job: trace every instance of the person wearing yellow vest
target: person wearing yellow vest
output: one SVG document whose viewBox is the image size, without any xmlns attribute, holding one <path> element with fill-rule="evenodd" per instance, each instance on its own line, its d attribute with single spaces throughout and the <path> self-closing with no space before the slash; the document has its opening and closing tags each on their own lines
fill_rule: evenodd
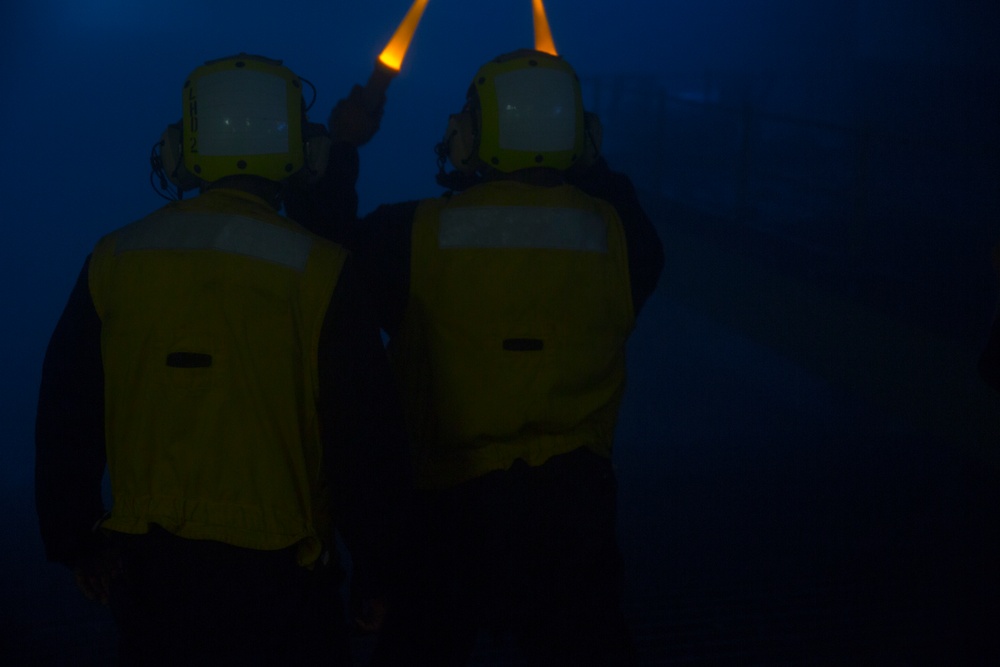
<svg viewBox="0 0 1000 667">
<path fill-rule="evenodd" d="M 664 260 L 661 242 L 626 176 L 613 172 L 599 154 L 600 122 L 584 110 L 578 77 L 564 59 L 531 49 L 503 55 L 485 64 L 474 77 L 463 112 L 452 116 L 438 151 L 440 183 L 450 191 L 440 198 L 382 206 L 355 224 L 332 215 L 327 184 L 299 188 L 288 201 L 289 209 L 304 225 L 351 248 L 375 288 L 379 322 L 389 338 L 390 359 L 402 391 L 418 495 L 406 558 L 409 575 L 397 584 L 373 657 L 374 665 L 465 665 L 481 630 L 511 631 L 526 654 L 543 665 L 630 665 L 638 659 L 621 609 L 622 567 L 615 534 L 616 490 L 612 463 L 613 435 L 625 383 L 625 346 L 640 309 L 657 284 Z"/>
<path fill-rule="evenodd" d="M 36 502 L 47 558 L 71 566 L 84 593 L 109 604 L 120 631 L 119 661 L 123 664 L 348 664 L 350 660 L 335 543 L 338 530 L 355 560 L 377 579 L 384 573 L 409 477 L 401 408 L 362 280 L 348 252 L 278 213 L 288 182 L 323 176 L 332 143 L 324 128 L 308 123 L 301 79 L 279 61 L 240 53 L 196 68 L 183 85 L 183 122 L 169 127 L 153 156 L 154 173 L 176 201 L 101 238 L 89 256 L 50 341 L 43 366 L 36 425 Z M 360 146 L 376 128 L 368 130 L 334 138 Z M 107 467 L 112 504 L 106 513 L 100 487 Z M 183 191 L 196 188 L 200 195 L 183 200 Z"/>
</svg>

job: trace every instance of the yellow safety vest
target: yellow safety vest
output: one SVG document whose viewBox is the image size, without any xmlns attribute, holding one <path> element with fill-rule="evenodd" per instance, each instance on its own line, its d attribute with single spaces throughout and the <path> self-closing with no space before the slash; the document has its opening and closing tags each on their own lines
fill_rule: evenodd
<svg viewBox="0 0 1000 667">
<path fill-rule="evenodd" d="M 211 190 L 192 200 L 176 202 L 101 239 L 92 254 L 89 273 L 90 292 L 101 320 L 106 402 L 106 446 L 114 504 L 104 528 L 127 533 L 145 533 L 152 522 L 183 538 L 215 540 L 250 549 L 273 550 L 298 544 L 299 563 L 306 565 L 316 560 L 329 530 L 330 509 L 324 481 L 318 418 L 315 405 L 318 390 L 317 353 L 321 327 L 346 255 L 344 250 L 315 236 L 277 214 L 260 199 L 232 190 Z"/>
<path fill-rule="evenodd" d="M 444 488 L 510 466 L 517 458 L 537 467 L 553 456 L 582 447 L 610 457 L 618 408 L 625 384 L 625 344 L 634 324 L 626 244 L 621 222 L 613 207 L 570 186 L 544 188 L 510 181 L 482 184 L 448 199 L 428 200 L 418 205 L 413 228 L 409 300 L 400 332 L 391 343 L 392 362 L 400 378 L 412 441 L 416 483 L 423 488 Z"/>
</svg>

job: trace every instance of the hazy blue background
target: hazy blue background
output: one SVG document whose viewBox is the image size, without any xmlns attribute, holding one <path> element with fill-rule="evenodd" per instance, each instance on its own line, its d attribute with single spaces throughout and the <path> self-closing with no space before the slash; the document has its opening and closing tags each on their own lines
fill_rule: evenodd
<svg viewBox="0 0 1000 667">
<path fill-rule="evenodd" d="M 618 460 L 622 478 L 623 528 L 632 597 L 743 586 L 761 572 L 739 562 L 751 549 L 776 572 L 807 571 L 815 588 L 853 581 L 872 561 L 888 571 L 918 536 L 933 544 L 935 530 L 948 530 L 949 551 L 912 567 L 937 572 L 979 567 L 994 526 L 1000 430 L 997 396 L 980 383 L 973 368 L 998 296 L 988 250 L 1000 237 L 1000 50 L 995 39 L 1000 13 L 992 0 L 701 0 L 547 0 L 556 46 L 583 77 L 587 105 L 605 119 L 606 155 L 632 175 L 664 238 L 669 266 L 632 343 L 632 383 L 623 410 Z M 243 51 L 278 58 L 319 89 L 311 119 L 321 121 L 355 81 L 362 84 L 410 1 L 290 2 L 184 0 L 155 4 L 113 0 L 34 0 L 0 8 L 3 158 L 2 333 L 3 500 L 7 519 L 1 641 L 51 648 L 91 633 L 96 656 L 108 646 L 107 619 L 79 603 L 62 571 L 42 564 L 30 496 L 34 404 L 44 347 L 86 254 L 99 236 L 162 205 L 148 184 L 148 153 L 165 125 L 181 117 L 180 85 L 202 61 Z M 391 86 L 382 131 L 362 150 L 361 213 L 385 202 L 437 194 L 433 148 L 479 64 L 497 54 L 533 44 L 530 0 L 431 0 L 402 70 Z M 941 581 L 949 603 L 962 607 L 967 582 Z M 900 591 L 927 577 L 922 574 L 895 582 Z M 674 629 L 672 647 L 684 644 L 685 631 Z M 824 565 L 802 568 L 813 557 Z"/>
</svg>

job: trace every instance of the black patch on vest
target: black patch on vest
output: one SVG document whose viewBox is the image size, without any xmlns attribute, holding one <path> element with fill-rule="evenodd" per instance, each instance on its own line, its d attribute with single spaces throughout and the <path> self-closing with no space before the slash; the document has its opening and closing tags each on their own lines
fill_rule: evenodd
<svg viewBox="0 0 1000 667">
<path fill-rule="evenodd" d="M 210 354 L 190 352 L 174 352 L 167 355 L 166 360 L 166 365 L 170 367 L 181 368 L 206 368 L 212 366 L 212 357 Z"/>
<path fill-rule="evenodd" d="M 509 338 L 503 340 L 502 345 L 504 350 L 509 351 L 521 352 L 534 351 L 541 351 L 544 345 L 542 340 L 531 338 Z"/>
</svg>

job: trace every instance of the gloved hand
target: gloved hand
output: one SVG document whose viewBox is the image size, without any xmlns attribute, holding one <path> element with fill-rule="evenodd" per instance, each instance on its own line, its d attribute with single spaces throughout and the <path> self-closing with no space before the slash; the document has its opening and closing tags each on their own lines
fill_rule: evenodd
<svg viewBox="0 0 1000 667">
<path fill-rule="evenodd" d="M 79 562 L 72 568 L 76 585 L 86 598 L 107 605 L 109 599 L 111 580 L 120 576 L 122 570 L 120 558 L 116 551 L 109 542 L 90 554 Z"/>
<path fill-rule="evenodd" d="M 386 598 L 381 589 L 372 586 L 369 570 L 363 561 L 355 561 L 349 586 L 348 601 L 349 612 L 355 629 L 363 633 L 374 633 L 380 630 L 384 622 L 388 607 Z"/>
<path fill-rule="evenodd" d="M 385 600 L 381 598 L 371 598 L 360 601 L 356 608 L 352 610 L 355 627 L 361 632 L 366 634 L 378 632 L 381 628 L 384 622 L 387 611 L 387 606 Z"/>
<path fill-rule="evenodd" d="M 356 147 L 360 147 L 372 139 L 379 129 L 386 99 L 384 94 L 373 95 L 367 94 L 362 86 L 354 85 L 347 97 L 337 102 L 330 114 L 328 124 L 332 141 L 337 142 L 346 142 Z"/>
</svg>

